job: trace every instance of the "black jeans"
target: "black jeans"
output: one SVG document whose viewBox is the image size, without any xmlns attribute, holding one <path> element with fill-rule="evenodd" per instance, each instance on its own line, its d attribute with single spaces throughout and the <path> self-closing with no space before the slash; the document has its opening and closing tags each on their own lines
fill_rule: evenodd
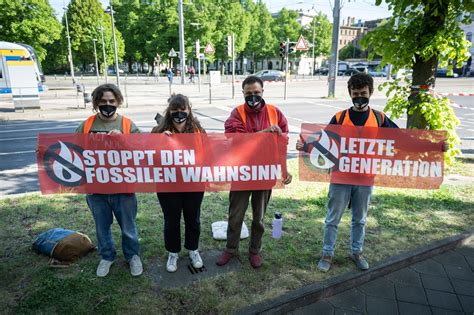
<svg viewBox="0 0 474 315">
<path fill-rule="evenodd" d="M 181 212 L 183 212 L 185 227 L 185 240 L 184 247 L 189 250 L 194 250 L 198 249 L 200 230 L 200 209 L 204 194 L 204 192 L 187 192 L 183 193 L 157 193 L 158 199 L 164 214 L 164 238 L 166 251 L 177 253 L 181 251 L 181 235 L 180 230 Z"/>
</svg>

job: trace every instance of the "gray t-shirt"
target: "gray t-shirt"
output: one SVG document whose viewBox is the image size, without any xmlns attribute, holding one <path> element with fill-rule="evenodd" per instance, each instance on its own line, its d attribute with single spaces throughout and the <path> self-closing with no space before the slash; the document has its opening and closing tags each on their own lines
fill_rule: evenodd
<svg viewBox="0 0 474 315">
<path fill-rule="evenodd" d="M 115 129 L 123 132 L 122 127 L 122 122 L 123 116 L 118 114 L 117 115 L 117 119 L 110 121 L 106 121 L 102 120 L 97 116 L 93 123 L 90 133 L 107 133 L 110 131 Z M 140 129 L 139 129 L 132 120 L 131 125 L 131 129 L 130 133 L 141 133 Z M 76 133 L 83 133 L 85 121 L 83 121 L 75 130 Z"/>
</svg>

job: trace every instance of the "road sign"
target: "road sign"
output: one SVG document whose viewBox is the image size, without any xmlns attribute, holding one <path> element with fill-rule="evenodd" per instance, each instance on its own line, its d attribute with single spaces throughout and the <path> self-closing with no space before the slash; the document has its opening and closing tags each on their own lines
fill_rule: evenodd
<svg viewBox="0 0 474 315">
<path fill-rule="evenodd" d="M 309 49 L 309 47 L 306 41 L 303 36 L 304 35 L 300 35 L 300 36 L 297 43 L 295 47 L 295 50 L 301 51 L 305 51 Z"/>
<path fill-rule="evenodd" d="M 168 56 L 171 57 L 177 57 L 177 54 L 173 48 L 169 51 L 169 52 Z"/>
<path fill-rule="evenodd" d="M 195 43 L 195 48 L 196 58 L 199 58 L 200 52 L 200 42 L 198 39 Z"/>
<path fill-rule="evenodd" d="M 209 54 L 214 54 L 215 50 L 211 43 L 212 42 L 208 42 L 204 50 L 204 53 Z"/>
</svg>

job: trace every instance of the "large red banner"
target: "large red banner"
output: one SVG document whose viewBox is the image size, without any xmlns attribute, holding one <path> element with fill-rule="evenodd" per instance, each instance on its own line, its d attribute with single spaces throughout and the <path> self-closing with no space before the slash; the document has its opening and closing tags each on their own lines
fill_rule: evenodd
<svg viewBox="0 0 474 315">
<path fill-rule="evenodd" d="M 303 124 L 300 138 L 306 143 L 305 150 L 300 153 L 299 160 L 299 176 L 302 181 L 325 181 L 340 184 L 348 184 L 369 186 L 373 185 L 382 186 L 427 189 L 438 189 L 443 180 L 444 162 L 444 155 L 442 147 L 447 135 L 445 131 L 432 131 L 409 129 L 381 128 L 311 124 Z"/>
<path fill-rule="evenodd" d="M 73 193 L 96 193 L 173 192 L 232 190 L 264 190 L 282 186 L 281 178 L 286 176 L 286 150 L 288 137 L 265 133 L 240 134 L 214 134 L 177 134 L 170 136 L 158 134 L 107 135 L 103 134 L 38 134 L 39 153 L 37 157 L 42 194 L 75 192 Z"/>
</svg>

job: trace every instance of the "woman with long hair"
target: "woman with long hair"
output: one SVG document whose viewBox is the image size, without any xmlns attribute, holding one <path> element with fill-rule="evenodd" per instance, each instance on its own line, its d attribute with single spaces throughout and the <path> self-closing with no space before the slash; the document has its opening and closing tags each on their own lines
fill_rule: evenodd
<svg viewBox="0 0 474 315">
<path fill-rule="evenodd" d="M 200 268 L 204 266 L 198 250 L 200 231 L 200 213 L 204 192 L 201 192 L 189 192 L 157 193 L 158 199 L 164 215 L 164 234 L 165 248 L 169 253 L 166 268 L 168 272 L 175 272 L 177 269 L 177 262 L 181 248 L 181 238 L 180 229 L 181 213 L 183 214 L 185 225 L 185 239 L 184 246 L 189 252 L 189 257 L 194 268 Z M 177 94 L 171 96 L 168 100 L 168 106 L 159 125 L 153 128 L 152 133 L 162 133 L 172 137 L 173 134 L 186 133 L 206 133 L 197 119 L 193 115 L 188 97 L 181 94 Z"/>
</svg>

